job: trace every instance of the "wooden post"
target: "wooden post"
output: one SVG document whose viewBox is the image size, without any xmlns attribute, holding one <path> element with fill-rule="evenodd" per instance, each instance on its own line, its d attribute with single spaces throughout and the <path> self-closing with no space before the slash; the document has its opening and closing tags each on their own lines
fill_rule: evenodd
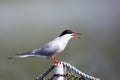
<svg viewBox="0 0 120 80">
<path fill-rule="evenodd" d="M 55 63 L 54 66 L 54 76 L 53 80 L 65 80 L 66 74 L 66 66 L 64 66 L 62 62 L 58 63 Z"/>
</svg>

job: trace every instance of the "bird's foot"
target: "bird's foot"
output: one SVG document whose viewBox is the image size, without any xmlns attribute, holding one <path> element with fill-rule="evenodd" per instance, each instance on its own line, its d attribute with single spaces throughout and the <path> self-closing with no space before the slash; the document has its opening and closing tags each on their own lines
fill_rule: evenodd
<svg viewBox="0 0 120 80">
<path fill-rule="evenodd" d="M 58 66 L 56 65 L 61 64 L 61 61 L 57 60 L 56 58 L 52 58 L 53 63 L 54 61 L 55 66 Z"/>
</svg>

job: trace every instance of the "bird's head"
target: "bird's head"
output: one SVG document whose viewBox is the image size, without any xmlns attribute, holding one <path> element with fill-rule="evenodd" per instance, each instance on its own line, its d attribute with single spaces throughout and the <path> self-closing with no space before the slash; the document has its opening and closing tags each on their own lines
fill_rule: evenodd
<svg viewBox="0 0 120 80">
<path fill-rule="evenodd" d="M 72 38 L 80 38 L 79 34 L 80 35 L 82 34 L 80 33 L 74 32 L 70 30 L 66 30 L 62 32 L 59 37 L 66 36 L 70 36 Z"/>
</svg>

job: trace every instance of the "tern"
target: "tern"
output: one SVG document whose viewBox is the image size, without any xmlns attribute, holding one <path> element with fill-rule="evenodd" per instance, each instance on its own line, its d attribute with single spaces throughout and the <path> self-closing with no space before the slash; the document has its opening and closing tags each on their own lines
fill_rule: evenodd
<svg viewBox="0 0 120 80">
<path fill-rule="evenodd" d="M 56 56 L 62 52 L 64 50 L 68 43 L 71 38 L 81 38 L 79 36 L 81 33 L 74 32 L 70 30 L 64 30 L 60 35 L 48 43 L 46 44 L 41 48 L 26 52 L 21 54 L 17 54 L 13 57 L 9 57 L 8 59 L 14 59 L 21 58 L 34 57 L 43 58 L 41 59 L 51 58 L 53 62 L 58 63 L 59 62 L 56 58 Z"/>
</svg>

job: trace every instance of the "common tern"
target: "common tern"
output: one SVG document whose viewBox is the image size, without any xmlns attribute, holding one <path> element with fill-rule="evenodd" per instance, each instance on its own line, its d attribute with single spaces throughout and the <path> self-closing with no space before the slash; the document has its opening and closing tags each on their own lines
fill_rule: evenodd
<svg viewBox="0 0 120 80">
<path fill-rule="evenodd" d="M 26 52 L 21 54 L 17 54 L 13 57 L 9 57 L 9 59 L 25 58 L 30 57 L 36 57 L 44 59 L 49 58 L 51 58 L 53 62 L 57 63 L 58 62 L 59 62 L 55 57 L 63 51 L 71 38 L 81 38 L 78 36 L 82 33 L 77 33 L 70 30 L 64 30 L 60 35 L 53 40 L 46 44 L 41 48 Z"/>
</svg>

